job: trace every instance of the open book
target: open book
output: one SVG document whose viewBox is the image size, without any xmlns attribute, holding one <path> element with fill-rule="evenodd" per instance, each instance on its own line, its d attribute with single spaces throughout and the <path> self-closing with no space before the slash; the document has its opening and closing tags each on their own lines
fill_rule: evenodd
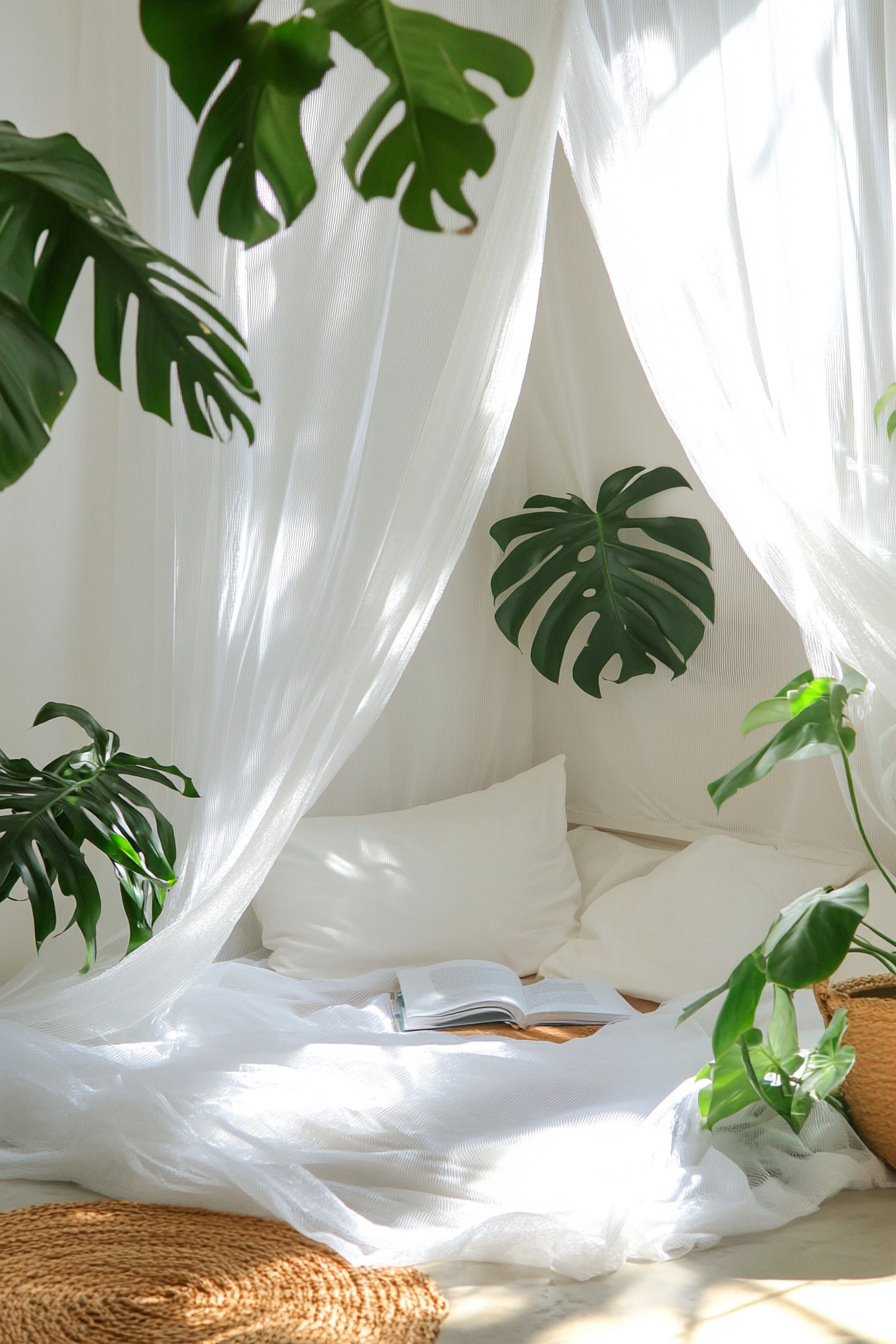
<svg viewBox="0 0 896 1344">
<path fill-rule="evenodd" d="M 603 1024 L 634 1016 L 637 1012 L 604 980 L 596 976 L 580 980 L 548 979 L 526 985 L 507 967 L 488 961 L 452 960 L 423 968 L 403 969 L 398 972 L 399 990 L 394 996 L 396 1025 L 402 1032 L 495 1022 L 511 1023 L 523 1027 L 548 1024 Z"/>
</svg>

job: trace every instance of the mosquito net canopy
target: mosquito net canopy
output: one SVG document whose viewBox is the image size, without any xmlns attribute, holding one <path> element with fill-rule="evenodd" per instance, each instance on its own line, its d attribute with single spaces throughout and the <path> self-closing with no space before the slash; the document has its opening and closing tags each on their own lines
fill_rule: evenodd
<svg viewBox="0 0 896 1344">
<path fill-rule="evenodd" d="M 315 1022 L 303 1044 L 321 1048 L 319 1009 L 366 1079 L 371 1066 L 360 1018 L 374 983 L 337 995 L 283 986 L 266 1001 L 248 968 L 209 969 L 302 813 L 399 807 L 482 786 L 561 749 L 570 755 L 571 805 L 582 813 L 700 826 L 714 824 L 704 784 L 737 756 L 736 725 L 744 710 L 812 662 L 818 672 L 844 660 L 870 678 L 861 784 L 888 836 L 896 676 L 892 451 L 871 410 L 893 373 L 893 15 L 889 7 L 841 0 L 456 0 L 427 7 L 507 35 L 534 54 L 537 75 L 527 95 L 494 114 L 497 165 L 475 189 L 481 223 L 473 236 L 423 236 L 400 225 L 393 202 L 362 203 L 344 179 L 340 147 L 378 86 L 348 49 L 304 124 L 320 181 L 317 199 L 293 228 L 248 254 L 218 239 L 211 217 L 193 222 L 184 191 L 193 130 L 142 43 L 132 6 L 7 2 L 0 64 L 8 114 L 30 135 L 72 128 L 105 162 L 138 227 L 207 277 L 246 333 L 262 397 L 256 446 L 210 444 L 146 423 L 129 388 L 121 398 L 85 376 L 68 416 L 28 478 L 0 498 L 10 584 L 3 584 L 4 640 L 3 746 L 25 753 L 22 729 L 45 698 L 83 702 L 137 748 L 174 760 L 198 780 L 203 799 L 176 812 L 181 876 L 153 940 L 125 960 L 115 924 L 105 930 L 99 967 L 85 979 L 62 938 L 1 988 L 7 1133 L 32 1134 L 30 1154 L 0 1152 L 8 1171 L 108 1182 L 138 1198 L 157 1192 L 277 1212 L 359 1258 L 420 1258 L 449 1253 L 521 1259 L 588 1273 L 630 1254 L 670 1254 L 723 1232 L 770 1225 L 840 1187 L 880 1177 L 835 1116 L 791 1143 L 758 1129 L 712 1143 L 693 1128 L 693 1092 L 663 1101 L 705 1059 L 705 1037 L 638 1022 L 635 1046 L 604 1032 L 605 1089 L 566 1046 L 518 1130 L 484 1138 L 450 1191 L 421 1157 L 436 1126 L 436 1151 L 456 1153 L 467 1122 L 495 1113 L 480 1087 L 500 1057 L 505 1095 L 529 1095 L 535 1062 L 521 1045 L 482 1052 L 453 1104 L 442 1111 L 436 1057 L 394 1058 L 377 1119 L 432 1177 L 407 1184 L 371 1167 L 319 1170 L 294 1126 L 313 1073 L 277 1092 L 299 1043 L 274 1060 L 261 1049 L 281 1011 Z M 493 628 L 487 579 L 497 557 L 487 529 L 536 490 L 592 496 L 610 470 L 634 463 L 679 465 L 713 541 L 720 619 L 684 678 L 611 686 L 601 703 L 543 682 Z M 582 1113 L 640 1193 L 637 1218 L 622 1228 L 605 1168 L 601 1213 L 557 1215 L 523 1177 L 540 1139 Z M 825 761 L 734 806 L 726 825 L 746 838 L 851 845 L 846 815 Z M 159 1126 L 138 1177 L 124 1152 L 151 1113 Z M 655 1115 L 633 1146 L 608 1117 Z M 268 1084 L 270 1131 L 259 1137 L 246 1117 Z M 87 295 L 61 336 L 86 348 Z M 163 1073 L 138 1078 L 148 1039 Z M 266 0 L 261 17 L 286 16 L 289 4 Z M 573 1156 L 560 1185 L 576 1200 Z M 210 1023 L 231 1024 L 226 1047 Z"/>
</svg>

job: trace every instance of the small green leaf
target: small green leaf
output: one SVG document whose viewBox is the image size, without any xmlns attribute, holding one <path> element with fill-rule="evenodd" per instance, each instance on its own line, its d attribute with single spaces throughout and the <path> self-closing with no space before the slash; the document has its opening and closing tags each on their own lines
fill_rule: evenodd
<svg viewBox="0 0 896 1344">
<path fill-rule="evenodd" d="M 730 977 L 728 992 L 717 1019 L 712 1038 L 714 1056 L 718 1059 L 729 1050 L 743 1033 L 753 1027 L 756 1009 L 767 981 L 765 959 L 758 950 L 748 954 L 737 966 Z"/>
<path fill-rule="evenodd" d="M 757 1028 L 744 1033 L 739 1042 L 744 1070 L 758 1098 L 762 1100 L 784 1119 L 792 1129 L 799 1133 L 799 1123 L 792 1114 L 793 1090 L 789 1076 L 777 1060 L 773 1059 L 762 1043 L 762 1033 Z M 774 1076 L 778 1081 L 771 1081 Z"/>
<path fill-rule="evenodd" d="M 774 987 L 774 1003 L 768 1030 L 768 1044 L 770 1053 L 789 1074 L 802 1062 L 799 1050 L 798 1027 L 792 992 L 777 983 Z"/>
<path fill-rule="evenodd" d="M 738 791 L 761 779 L 783 760 L 798 760 L 820 755 L 851 754 L 855 745 L 855 731 L 845 718 L 848 695 L 855 692 L 842 683 L 834 682 L 829 678 L 805 679 L 811 674 L 804 674 L 779 692 L 773 700 L 761 702 L 745 718 L 742 730 L 746 733 L 763 724 L 784 720 L 783 726 L 763 747 L 707 787 L 717 809 Z M 850 685 L 860 689 L 855 679 L 865 682 L 850 670 Z"/>
<path fill-rule="evenodd" d="M 601 674 L 615 654 L 621 657 L 620 683 L 636 675 L 652 674 L 661 663 L 680 676 L 705 633 L 704 623 L 690 608 L 695 606 L 710 622 L 714 615 L 714 595 L 709 580 L 697 565 L 666 553 L 623 541 L 620 534 L 640 529 L 670 544 L 676 536 L 688 553 L 707 557 L 709 544 L 699 523 L 692 519 L 632 519 L 628 509 L 664 490 L 688 485 L 672 467 L 647 471 L 633 466 L 610 475 L 601 486 L 595 510 L 578 497 L 532 496 L 524 507 L 537 511 L 500 520 L 489 531 L 505 552 L 512 541 L 517 541 L 493 574 L 491 587 L 495 599 L 507 593 L 494 614 L 499 629 L 517 648 L 524 621 L 553 586 L 565 581 L 541 619 L 532 642 L 530 658 L 540 674 L 557 683 L 568 643 L 583 620 L 598 616 L 572 670 L 573 680 L 589 694 L 599 698 Z"/>
<path fill-rule="evenodd" d="M 744 719 L 741 728 L 741 732 L 744 736 L 758 728 L 773 723 L 790 721 L 793 717 L 791 705 L 786 698 L 776 697 L 761 702 L 752 708 Z"/>
<path fill-rule="evenodd" d="M 880 416 L 886 404 L 896 392 L 896 382 L 890 384 L 875 404 L 874 411 L 874 417 L 875 429 L 878 429 Z M 887 425 L 887 432 L 889 437 L 892 437 L 893 431 L 896 427 L 896 422 L 891 415 Z M 892 422 L 893 428 L 890 427 Z"/>
<path fill-rule="evenodd" d="M 698 1101 L 704 1128 L 711 1130 L 720 1121 L 734 1115 L 757 1100 L 756 1091 L 745 1069 L 740 1044 L 736 1043 L 708 1066 L 709 1084 L 698 1092 Z"/>
<path fill-rule="evenodd" d="M 840 1087 L 855 1062 L 855 1051 L 853 1047 L 842 1044 L 842 1038 L 847 1026 L 847 1010 L 841 1007 L 834 1015 L 826 1030 L 816 1046 L 807 1057 L 805 1067 L 800 1076 L 793 1104 L 794 1114 L 803 1122 L 807 1116 L 814 1101 L 827 1099 L 834 1090 Z"/>
<path fill-rule="evenodd" d="M 848 696 L 861 693 L 867 688 L 867 679 L 859 672 L 841 660 L 841 670 L 840 682 L 844 687 Z"/>
<path fill-rule="evenodd" d="M 793 990 L 812 986 L 833 974 L 846 956 L 857 927 L 868 910 L 869 898 L 866 882 L 857 881 L 836 891 L 822 888 L 807 893 L 785 907 L 771 926 L 763 946 L 768 962 L 767 976 L 770 981 Z"/>
<path fill-rule="evenodd" d="M 676 1025 L 680 1025 L 713 1000 L 728 989 L 730 982 L 730 978 L 724 984 L 706 993 L 683 1010 L 676 1021 Z"/>
<path fill-rule="evenodd" d="M 102 759 L 108 759 L 117 751 L 119 739 L 116 735 L 103 728 L 93 716 L 78 706 L 57 702 L 48 702 L 43 705 L 34 719 L 33 726 L 38 726 L 61 717 L 70 719 L 87 732 Z"/>
</svg>

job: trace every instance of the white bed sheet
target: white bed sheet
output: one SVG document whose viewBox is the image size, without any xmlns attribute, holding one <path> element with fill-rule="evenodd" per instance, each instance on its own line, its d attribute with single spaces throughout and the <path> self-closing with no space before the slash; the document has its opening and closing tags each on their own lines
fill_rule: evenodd
<svg viewBox="0 0 896 1344">
<path fill-rule="evenodd" d="M 694 1020 L 675 1030 L 675 1005 L 561 1046 L 500 1038 L 394 1033 L 386 999 L 392 971 L 340 982 L 295 982 L 256 965 L 219 963 L 162 1018 L 120 1040 L 78 1047 L 9 1022 L 0 1023 L 0 1178 L 74 1182 L 107 1196 L 277 1215 L 360 1264 L 415 1263 L 436 1259 L 487 1260 L 543 1266 L 581 1279 L 613 1270 L 627 1258 L 659 1260 L 713 1244 L 720 1236 L 772 1228 L 807 1213 L 838 1190 L 888 1184 L 892 1180 L 833 1109 L 817 1106 L 799 1139 L 757 1106 L 709 1135 L 699 1129 L 692 1076 L 710 1054 L 708 1037 Z M 43 1083 L 51 1069 L 58 1080 L 51 1097 Z"/>
</svg>

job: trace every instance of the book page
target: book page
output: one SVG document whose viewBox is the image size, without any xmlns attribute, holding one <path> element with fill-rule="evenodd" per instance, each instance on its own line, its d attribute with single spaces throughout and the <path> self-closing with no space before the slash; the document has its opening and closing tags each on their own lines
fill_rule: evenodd
<svg viewBox="0 0 896 1344">
<path fill-rule="evenodd" d="M 398 977 L 406 1009 L 413 1013 L 437 1011 L 441 1013 L 457 1007 L 495 1001 L 515 1003 L 522 1012 L 524 1005 L 521 983 L 518 976 L 508 968 L 497 963 L 470 960 L 466 961 L 450 961 L 423 968 L 400 969 Z"/>
<path fill-rule="evenodd" d="M 540 1013 L 573 1010 L 579 1013 L 587 1012 L 630 1015 L 633 1011 L 621 996 L 607 983 L 597 978 L 586 980 L 572 980 L 548 979 L 523 987 L 527 1017 L 533 1017 Z"/>
</svg>

